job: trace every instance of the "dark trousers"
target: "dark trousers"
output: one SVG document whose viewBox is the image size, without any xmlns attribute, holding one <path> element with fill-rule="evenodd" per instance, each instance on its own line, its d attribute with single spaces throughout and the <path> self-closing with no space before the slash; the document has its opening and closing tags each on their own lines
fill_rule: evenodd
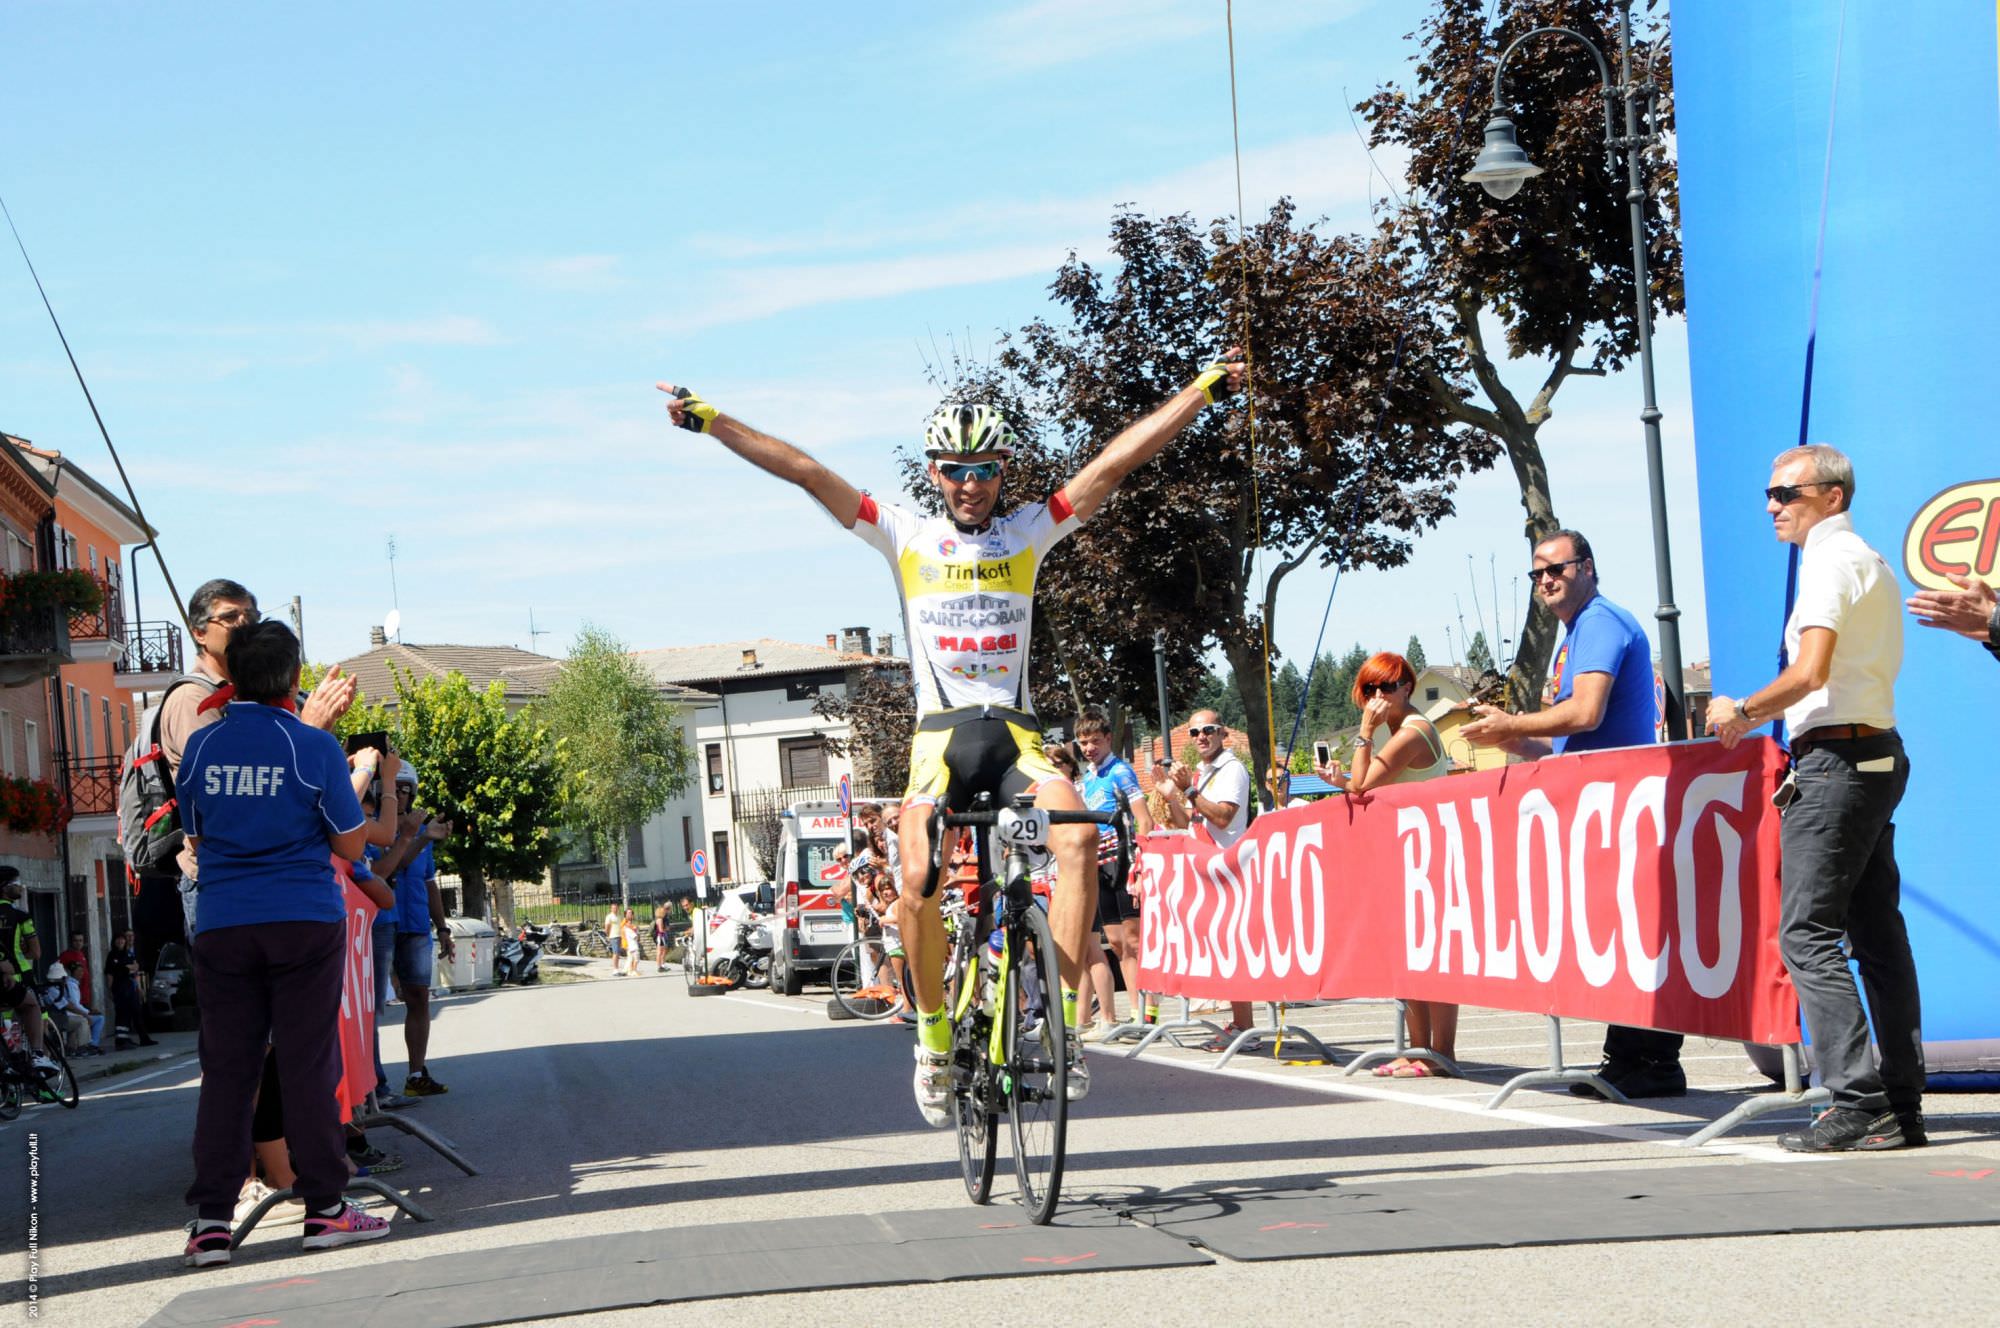
<svg viewBox="0 0 2000 1328">
<path fill-rule="evenodd" d="M 254 1103 L 269 1047 L 275 1051 L 283 1101 L 283 1130 L 302 1199 L 316 1211 L 336 1204 L 348 1180 L 336 1092 L 341 1067 L 338 1037 L 345 929 L 339 922 L 281 922 L 212 929 L 196 936 L 194 960 L 201 1025 L 200 1056 L 202 1075 L 193 1146 L 195 1180 L 185 1196 L 203 1219 L 230 1219 L 241 1185 L 251 1170 Z"/>
<path fill-rule="evenodd" d="M 143 997 L 136 979 L 127 974 L 113 978 L 112 987 L 116 1032 L 136 1039 L 148 1036 Z"/>
<path fill-rule="evenodd" d="M 1634 1065 L 1642 1063 L 1678 1063 L 1684 1040 L 1684 1034 L 1657 1030 L 1614 1025 L 1607 1027 L 1603 1055 L 1606 1060 L 1619 1065 Z"/>
<path fill-rule="evenodd" d="M 1900 906 L 1900 877 L 1894 855 L 1893 813 L 1905 792 L 1910 768 L 1899 736 L 1891 734 L 1813 744 L 1794 760 L 1798 795 L 1782 819 L 1781 952 L 1800 999 L 1820 1075 L 1836 1106 L 1878 1113 L 1891 1107 L 1915 1108 L 1925 1085 L 1918 978 Z M 1879 1072 L 1870 1054 L 1868 1019 L 1841 943 L 1846 936 L 1865 985 L 1880 1052 Z M 1861 766 L 1886 760 L 1891 768 L 1869 772 Z"/>
</svg>

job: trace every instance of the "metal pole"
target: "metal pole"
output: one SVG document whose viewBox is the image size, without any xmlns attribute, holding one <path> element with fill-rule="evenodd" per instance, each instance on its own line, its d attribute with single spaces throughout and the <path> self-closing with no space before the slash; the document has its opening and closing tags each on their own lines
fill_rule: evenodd
<svg viewBox="0 0 2000 1328">
<path fill-rule="evenodd" d="M 1629 212 L 1632 232 L 1637 325 L 1643 393 L 1642 421 L 1644 428 L 1659 605 L 1656 610 L 1665 702 L 1665 725 L 1669 742 L 1687 738 L 1684 705 L 1684 689 L 1678 621 L 1680 614 L 1674 602 L 1660 430 L 1652 349 L 1644 202 L 1641 172 L 1641 141 L 1636 102 L 1638 91 L 1632 82 L 1630 2 L 1621 8 L 1620 29 L 1622 87 L 1618 90 L 1624 105 Z"/>
<path fill-rule="evenodd" d="M 1163 760 L 1174 760 L 1170 744 L 1171 724 L 1167 675 L 1165 632 L 1156 628 L 1153 639 L 1156 668 L 1156 683 L 1158 699 Z"/>
</svg>

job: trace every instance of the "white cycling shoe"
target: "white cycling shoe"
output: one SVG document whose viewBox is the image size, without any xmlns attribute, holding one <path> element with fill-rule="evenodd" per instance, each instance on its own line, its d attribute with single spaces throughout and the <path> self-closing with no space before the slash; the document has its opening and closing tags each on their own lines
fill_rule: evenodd
<svg viewBox="0 0 2000 1328">
<path fill-rule="evenodd" d="M 950 1100 L 951 1078 L 950 1057 L 948 1053 L 933 1053 L 918 1045 L 915 1050 L 916 1068 L 914 1076 L 914 1094 L 919 1111 L 925 1123 L 932 1128 L 942 1128 L 951 1122 Z"/>
<path fill-rule="evenodd" d="M 1075 1031 L 1071 1029 L 1071 1036 L 1068 1040 L 1068 1062 L 1066 1080 L 1066 1097 L 1069 1102 L 1074 1103 L 1085 1099 L 1090 1092 L 1091 1078 L 1089 1066 L 1080 1044 L 1076 1038 Z"/>
</svg>

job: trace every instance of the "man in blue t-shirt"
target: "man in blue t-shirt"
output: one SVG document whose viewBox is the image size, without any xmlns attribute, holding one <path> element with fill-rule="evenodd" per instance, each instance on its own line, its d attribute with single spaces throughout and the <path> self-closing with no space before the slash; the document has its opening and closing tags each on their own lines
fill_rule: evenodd
<svg viewBox="0 0 2000 1328">
<path fill-rule="evenodd" d="M 1130 807 L 1138 836 L 1150 833 L 1155 827 L 1133 768 L 1113 751 L 1109 722 L 1101 712 L 1085 711 L 1076 722 L 1075 734 L 1084 764 L 1080 792 L 1088 809 L 1101 812 Z M 1112 827 L 1101 828 L 1098 876 L 1098 923 L 1119 964 L 1125 983 L 1133 1021 L 1139 1020 L 1144 1008 L 1139 986 L 1140 910 L 1138 900 L 1126 890 L 1113 889 L 1118 830 Z M 1100 1014 L 1100 1027 L 1112 1017 L 1109 1010 Z"/>
<path fill-rule="evenodd" d="M 331 734 L 300 722 L 290 709 L 301 665 L 297 640 L 281 622 L 265 621 L 239 627 L 229 638 L 226 663 L 236 692 L 219 719 L 189 736 L 176 779 L 182 822 L 199 867 L 193 952 L 201 1026 L 201 1082 L 193 1146 L 195 1177 L 186 1199 L 198 1208 L 183 1255 L 190 1267 L 229 1262 L 231 1217 L 252 1162 L 252 1115 L 268 1047 L 274 1054 L 285 1105 L 285 1139 L 305 1207 L 303 1248 L 319 1249 L 387 1235 L 388 1225 L 342 1200 L 348 1178 L 336 1091 L 341 1072 L 339 1023 L 345 965 L 346 904 L 333 870 L 333 857 L 360 857 L 368 833 L 345 755 Z"/>
<path fill-rule="evenodd" d="M 1477 718 L 1459 731 L 1469 742 L 1498 747 L 1527 758 L 1655 743 L 1658 721 L 1650 646 L 1635 616 L 1601 596 L 1590 543 L 1578 532 L 1563 529 L 1535 546 L 1530 580 L 1543 603 L 1567 628 L 1553 666 L 1548 705 L 1532 714 L 1510 714 L 1494 706 L 1474 706 Z M 1608 1029 L 1599 1076 L 1630 1098 L 1683 1095 L 1687 1085 L 1679 1059 L 1682 1034 L 1613 1025 Z M 1602 1096 L 1588 1084 L 1575 1084 L 1571 1090 L 1585 1096 Z"/>
<path fill-rule="evenodd" d="M 402 833 L 413 835 L 411 850 L 388 875 L 397 897 L 394 973 L 406 1010 L 404 1024 L 407 1064 L 403 1094 L 407 1097 L 435 1096 L 449 1091 L 428 1072 L 427 1052 L 431 1021 L 430 991 L 434 974 L 433 932 L 437 949 L 448 962 L 455 954 L 437 881 L 433 846 L 449 836 L 450 823 L 425 817 L 415 803 L 419 777 L 414 767 L 404 762 L 394 784 Z"/>
</svg>

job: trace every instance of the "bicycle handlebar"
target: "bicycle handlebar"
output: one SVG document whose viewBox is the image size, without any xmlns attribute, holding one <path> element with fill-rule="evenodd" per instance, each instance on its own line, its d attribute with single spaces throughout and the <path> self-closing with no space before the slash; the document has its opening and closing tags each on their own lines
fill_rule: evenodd
<svg viewBox="0 0 2000 1328">
<path fill-rule="evenodd" d="M 1093 824 L 1115 828 L 1118 849 L 1113 886 L 1114 891 L 1124 889 L 1130 874 L 1134 826 L 1128 809 L 1122 807 L 1115 811 L 1102 812 L 1024 807 L 1001 809 L 982 809 L 953 813 L 935 805 L 930 822 L 931 851 L 923 892 L 925 899 L 935 896 L 944 867 L 946 850 L 944 830 L 951 828 L 997 826 L 1005 812 L 1032 812 L 1044 817 L 1048 825 Z"/>
</svg>

